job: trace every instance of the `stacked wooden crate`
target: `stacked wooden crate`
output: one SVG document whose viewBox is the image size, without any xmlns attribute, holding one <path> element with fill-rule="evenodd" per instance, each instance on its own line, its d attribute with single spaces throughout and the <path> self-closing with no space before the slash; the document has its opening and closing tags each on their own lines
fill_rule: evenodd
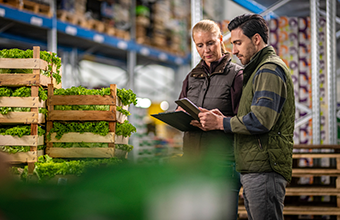
<svg viewBox="0 0 340 220">
<path fill-rule="evenodd" d="M 44 144 L 44 138 L 38 135 L 38 126 L 45 124 L 45 118 L 44 114 L 39 113 L 39 108 L 45 108 L 45 102 L 40 100 L 38 96 L 39 87 L 47 87 L 47 85 L 53 83 L 52 79 L 46 76 L 40 74 L 40 70 L 48 70 L 48 63 L 40 58 L 40 47 L 33 47 L 33 58 L 27 58 L 23 59 L 19 58 L 0 58 L 0 69 L 31 69 L 33 70 L 32 74 L 22 74 L 18 73 L 14 74 L 0 74 L 0 86 L 3 87 L 3 86 L 15 88 L 25 86 L 31 87 L 31 97 L 0 97 L 0 107 L 22 107 L 31 108 L 31 112 L 10 112 L 5 115 L 0 115 L 0 125 L 8 125 L 27 124 L 31 126 L 31 135 L 20 137 L 14 137 L 7 135 L 0 135 L 0 146 L 30 146 L 30 151 L 26 153 L 19 153 L 8 155 L 12 164 L 24 163 L 28 163 L 28 172 L 32 174 L 34 167 L 34 162 L 36 162 L 39 156 L 43 154 L 43 151 L 38 151 L 37 147 Z"/>
<path fill-rule="evenodd" d="M 123 123 L 126 117 L 116 110 L 117 104 L 119 102 L 117 96 L 117 89 L 115 84 L 111 84 L 110 87 L 111 94 L 109 96 L 93 95 L 53 95 L 53 86 L 49 84 L 48 91 L 48 110 L 49 112 L 47 122 L 47 133 L 49 133 L 53 126 L 53 122 L 57 121 L 62 122 L 70 122 L 75 121 L 79 122 L 108 121 L 110 131 L 106 136 L 90 133 L 80 133 L 72 132 L 64 134 L 59 140 L 54 132 L 51 136 L 51 140 L 47 140 L 46 154 L 54 158 L 111 158 L 117 155 L 117 150 L 115 150 L 115 144 L 128 144 L 128 138 L 115 135 L 116 123 Z M 109 105 L 109 111 L 94 111 L 72 110 L 53 110 L 56 105 Z M 103 143 L 108 143 L 108 148 L 79 148 L 75 147 L 69 148 L 58 148 L 53 146 L 53 144 L 58 142 L 71 143 L 80 142 Z M 122 107 L 127 110 L 127 106 Z"/>
<path fill-rule="evenodd" d="M 9 5 L 19 9 L 20 10 L 24 10 L 32 12 L 38 14 L 44 15 L 48 17 L 52 17 L 52 12 L 49 4 L 43 4 L 43 3 L 32 0 L 0 0 L 0 3 L 3 4 Z"/>
<path fill-rule="evenodd" d="M 318 178 L 322 176 L 328 176 L 336 180 L 326 185 L 315 182 L 311 184 L 297 184 L 292 181 L 286 189 L 286 193 L 285 206 L 283 212 L 285 219 L 297 219 L 293 216 L 300 216 L 304 219 L 317 219 L 317 216 L 328 216 L 335 219 L 340 219 L 340 152 L 339 154 L 340 145 L 295 145 L 294 149 L 314 149 L 312 150 L 330 149 L 336 151 L 329 153 L 311 151 L 300 153 L 293 153 L 293 159 L 295 160 L 303 158 L 311 158 L 316 159 L 327 158 L 331 158 L 336 161 L 336 167 L 315 167 L 301 168 L 293 165 L 293 174 L 292 172 L 293 180 L 296 178 L 305 177 Z M 321 199 L 314 201 L 300 201 L 299 196 L 306 196 L 315 198 L 325 196 L 330 196 L 331 198 L 329 202 L 322 202 Z M 245 207 L 241 205 L 239 208 L 240 217 L 246 215 L 246 211 Z M 240 195 L 242 198 L 242 189 Z"/>
</svg>

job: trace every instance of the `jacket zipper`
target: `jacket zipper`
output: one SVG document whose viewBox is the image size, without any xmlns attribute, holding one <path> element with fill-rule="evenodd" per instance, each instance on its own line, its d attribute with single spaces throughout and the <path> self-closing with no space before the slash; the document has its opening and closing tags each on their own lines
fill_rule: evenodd
<svg viewBox="0 0 340 220">
<path fill-rule="evenodd" d="M 258 138 L 258 143 L 261 150 L 263 150 L 260 138 Z"/>
</svg>

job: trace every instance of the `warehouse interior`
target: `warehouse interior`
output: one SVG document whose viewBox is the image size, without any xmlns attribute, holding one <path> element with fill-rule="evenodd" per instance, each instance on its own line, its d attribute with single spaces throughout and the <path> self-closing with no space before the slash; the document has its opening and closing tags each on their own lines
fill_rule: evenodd
<svg viewBox="0 0 340 220">
<path fill-rule="evenodd" d="M 295 120 L 293 162 L 293 180 L 286 193 L 284 219 L 340 219 L 340 87 L 340 0 L 193 0 L 187 1 L 171 0 L 0 0 L 0 51 L 13 49 L 30 50 L 37 46 L 41 52 L 46 51 L 55 53 L 61 60 L 61 83 L 57 88 L 66 90 L 75 87 L 83 87 L 89 90 L 112 89 L 115 84 L 118 98 L 118 90 L 129 89 L 135 94 L 137 103 L 128 103 L 129 116 L 124 117 L 136 128 L 121 144 L 129 147 L 129 151 L 123 154 L 124 159 L 139 167 L 124 174 L 121 170 L 115 170 L 118 177 L 126 179 L 116 182 L 123 185 L 127 183 L 121 190 L 131 191 L 125 194 L 128 198 L 119 210 L 115 208 L 105 216 L 95 215 L 104 203 L 99 203 L 87 212 L 83 208 L 78 210 L 64 209 L 65 215 L 58 215 L 56 210 L 44 211 L 37 215 L 39 220 L 45 214 L 52 215 L 51 219 L 59 219 L 65 217 L 72 219 L 112 219 L 112 215 L 120 219 L 219 219 L 218 210 L 225 208 L 215 196 L 212 203 L 193 203 L 200 196 L 187 198 L 184 208 L 178 206 L 179 198 L 175 196 L 182 191 L 162 191 L 147 204 L 157 207 L 157 212 L 148 210 L 147 214 L 141 211 L 146 203 L 144 199 L 149 192 L 144 189 L 143 183 L 147 183 L 147 176 L 143 175 L 143 165 L 162 165 L 183 155 L 183 132 L 151 116 L 158 113 L 174 111 L 177 106 L 175 102 L 179 96 L 184 78 L 200 60 L 191 37 L 191 29 L 195 23 L 203 19 L 210 19 L 219 24 L 226 48 L 231 52 L 230 35 L 227 26 L 230 20 L 239 15 L 247 13 L 256 13 L 264 16 L 269 28 L 269 42 L 291 70 L 294 87 L 296 111 Z M 6 85 L 6 71 L 2 71 L 1 60 L 8 58 L 0 56 L 0 87 L 16 88 L 15 79 Z M 28 176 L 35 182 L 34 166 L 39 157 L 30 155 L 30 162 L 20 163 L 22 167 L 28 165 Z M 4 200 L 0 199 L 0 219 L 21 219 L 20 215 L 7 215 L 12 209 L 1 210 Z M 172 175 L 171 170 L 162 170 L 163 176 L 145 168 L 152 179 L 163 178 L 167 175 Z M 247 219 L 247 214 L 240 193 L 239 206 L 239 219 Z M 74 177 L 59 177 L 54 179 L 55 185 L 67 185 L 66 181 L 72 183 Z M 216 204 L 216 212 L 200 212 L 197 206 Z M 201 185 L 192 191 L 192 195 L 200 191 L 202 196 L 206 196 L 204 187 L 212 182 L 203 180 Z M 92 179 L 85 185 L 76 185 L 87 191 L 96 181 Z M 53 197 L 48 205 L 61 206 L 57 197 Z M 0 126 L 8 124 L 8 117 L 2 115 Z M 79 204 L 92 206 L 81 202 L 81 193 L 76 190 Z M 162 204 L 162 196 L 170 198 L 167 204 Z M 8 194 L 11 204 L 19 202 Z M 9 145 L 0 137 L 0 146 Z M 29 201 L 20 201 L 29 210 Z M 98 179 L 105 177 L 110 172 L 106 170 Z M 132 183 L 136 178 L 140 178 L 140 184 Z M 44 185 L 42 190 L 51 190 L 50 186 Z M 43 201 L 37 197 L 33 197 L 36 203 Z M 231 61 L 239 63 L 238 59 L 234 56 Z M 85 178 L 96 178 L 93 173 Z M 168 185 L 161 181 L 157 184 L 162 184 L 170 189 Z M 23 187 L 19 192 L 32 189 Z M 201 181 L 201 175 L 193 176 Z M 62 193 L 71 193 L 71 188 Z M 7 106 L 0 101 L 0 107 Z M 30 151 L 37 151 L 36 145 Z M 116 145 L 108 143 L 109 148 Z M 117 181 L 112 176 L 110 181 Z M 113 127 L 112 120 L 108 124 Z M 165 214 L 172 217 L 164 218 Z M 139 205 L 133 206 L 134 201 Z M 48 101 L 46 106 L 52 105 Z M 141 193 L 136 197 L 134 193 Z"/>
</svg>

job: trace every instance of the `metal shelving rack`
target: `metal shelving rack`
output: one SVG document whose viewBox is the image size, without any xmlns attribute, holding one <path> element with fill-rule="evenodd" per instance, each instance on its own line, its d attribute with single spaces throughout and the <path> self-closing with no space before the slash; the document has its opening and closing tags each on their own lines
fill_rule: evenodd
<svg viewBox="0 0 340 220">
<path fill-rule="evenodd" d="M 15 46 L 24 42 L 28 45 L 37 44 L 44 49 L 55 52 L 68 53 L 69 57 L 77 55 L 74 59 L 80 61 L 84 55 L 89 54 L 94 55 L 94 61 L 105 62 L 112 65 L 118 65 L 128 71 L 130 76 L 129 88 L 133 89 L 133 71 L 136 65 L 158 64 L 176 69 L 181 65 L 186 65 L 190 63 L 190 54 L 182 57 L 178 56 L 140 44 L 136 43 L 133 38 L 129 41 L 110 36 L 90 30 L 58 20 L 55 15 L 55 0 L 52 0 L 51 8 L 54 12 L 51 18 L 25 11 L 21 11 L 6 5 L 0 4 L 0 32 L 1 44 L 11 45 Z M 7 31 L 14 28 L 16 28 L 12 31 Z M 135 4 L 135 0 L 131 1 Z"/>
</svg>

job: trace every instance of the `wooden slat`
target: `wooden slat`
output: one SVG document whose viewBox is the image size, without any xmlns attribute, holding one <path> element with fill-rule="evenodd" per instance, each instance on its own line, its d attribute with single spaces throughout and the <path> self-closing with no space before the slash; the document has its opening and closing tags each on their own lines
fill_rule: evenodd
<svg viewBox="0 0 340 220">
<path fill-rule="evenodd" d="M 69 110 L 65 111 L 61 110 L 54 110 L 50 111 L 50 109 L 48 115 L 48 120 L 55 121 L 55 120 L 64 121 L 75 121 L 79 120 L 96 121 L 115 121 L 115 117 L 116 118 L 114 113 L 109 111 L 83 111 Z"/>
<path fill-rule="evenodd" d="M 37 162 L 38 157 L 44 154 L 43 150 L 39 150 L 41 151 L 33 151 L 25 152 L 21 152 L 14 154 L 7 154 L 9 161 L 11 164 L 28 163 L 32 163 Z"/>
<path fill-rule="evenodd" d="M 295 149 L 340 149 L 340 145 L 322 144 L 324 145 L 305 145 L 303 144 L 299 145 L 297 144 L 292 147 Z"/>
<path fill-rule="evenodd" d="M 309 195 L 320 196 L 331 195 L 333 196 L 340 195 L 340 189 L 327 187 L 328 188 L 322 187 L 287 187 L 286 190 L 286 196 L 298 196 Z M 243 187 L 241 187 L 239 194 L 240 195 L 244 194 L 243 193 Z"/>
<path fill-rule="evenodd" d="M 0 107 L 45 107 L 45 101 L 39 100 L 39 98 L 35 97 L 0 97 Z"/>
<path fill-rule="evenodd" d="M 0 86 L 23 86 L 40 85 L 47 86 L 51 81 L 52 80 L 48 77 L 40 74 L 0 74 Z"/>
<path fill-rule="evenodd" d="M 290 196 L 301 195 L 311 195 L 318 196 L 333 195 L 335 196 L 340 194 L 340 189 L 334 188 L 316 187 L 287 187 L 286 190 L 286 195 Z"/>
<path fill-rule="evenodd" d="M 129 137 L 119 136 L 116 135 L 115 138 L 115 144 L 128 144 Z"/>
<path fill-rule="evenodd" d="M 26 124 L 35 123 L 44 123 L 45 121 L 45 115 L 40 113 L 39 114 L 28 112 L 10 112 L 9 114 L 3 115 L 0 114 L 0 123 L 22 123 Z"/>
<path fill-rule="evenodd" d="M 340 179 L 338 176 L 336 179 L 336 188 L 340 188 Z M 337 198 L 337 207 L 340 207 L 340 195 L 337 195 L 336 200 Z"/>
<path fill-rule="evenodd" d="M 54 95 L 49 98 L 49 105 L 115 105 L 115 98 L 114 100 L 111 96 L 91 95 Z"/>
<path fill-rule="evenodd" d="M 49 120 L 47 120 L 46 125 L 46 133 L 48 134 L 53 127 L 53 122 Z M 52 95 L 53 97 L 53 84 L 48 84 L 48 97 L 49 99 Z M 54 110 L 54 106 L 50 105 L 48 101 L 47 104 L 47 108 L 49 112 L 49 113 L 53 111 Z M 53 143 L 51 142 L 47 142 L 46 145 L 46 151 L 52 147 L 53 147 Z"/>
<path fill-rule="evenodd" d="M 112 132 L 105 136 L 102 136 L 98 134 L 94 134 L 89 132 L 86 132 L 82 134 L 74 132 L 64 133 L 63 136 L 59 140 L 55 138 L 56 134 L 57 133 L 52 133 L 51 136 L 51 141 L 47 141 L 50 142 L 69 142 L 67 143 L 74 142 L 88 142 L 93 143 L 97 142 L 104 143 L 114 143 L 115 141 L 115 134 Z"/>
<path fill-rule="evenodd" d="M 21 137 L 14 136 L 8 135 L 0 135 L 0 146 L 35 146 L 44 145 L 44 136 L 32 135 L 28 135 Z"/>
<path fill-rule="evenodd" d="M 113 121 L 109 122 L 109 131 L 115 133 L 116 131 L 116 114 L 117 114 L 116 107 L 116 103 L 114 105 L 110 105 L 109 108 L 110 112 L 112 112 L 114 113 L 114 117 L 115 121 Z M 117 101 L 117 88 L 116 84 L 110 84 L 110 96 L 116 101 Z M 109 146 L 107 147 L 115 149 L 115 143 L 109 143 Z"/>
<path fill-rule="evenodd" d="M 99 135 L 88 132 L 82 133 L 72 132 L 68 132 L 70 133 L 64 133 L 60 140 L 56 139 L 56 133 L 52 133 L 51 136 L 51 140 L 46 143 L 53 142 L 51 143 L 58 142 L 65 142 L 70 143 L 75 142 L 104 143 L 126 144 L 128 144 L 129 137 L 119 136 L 115 135 L 114 132 L 110 132 L 108 135 L 104 136 Z"/>
<path fill-rule="evenodd" d="M 57 148 L 51 147 L 53 148 L 47 148 L 46 151 L 46 155 L 47 153 L 50 157 L 57 158 L 109 158 L 114 157 L 114 148 Z"/>
<path fill-rule="evenodd" d="M 292 171 L 292 175 L 295 176 L 339 176 L 340 174 L 340 170 L 334 169 L 328 169 L 312 168 L 308 168 L 302 169 L 294 168 Z"/>
<path fill-rule="evenodd" d="M 48 68 L 48 63 L 45 61 L 41 59 L 35 58 L 0 58 L 0 68 L 5 69 L 38 69 L 47 70 Z"/>
<path fill-rule="evenodd" d="M 31 86 L 31 97 L 33 97 L 37 99 L 39 99 L 39 86 L 33 85 L 35 86 Z M 31 124 L 31 135 L 38 135 L 38 126 L 37 122 Z M 34 58 L 38 58 L 37 57 L 40 53 L 40 48 L 39 46 L 37 50 L 35 46 L 34 48 L 34 55 L 33 53 Z M 35 108 L 31 108 L 31 113 L 39 114 L 39 108 L 37 107 L 33 107 Z M 35 151 L 37 150 L 37 146 L 31 146 L 31 151 Z M 40 70 L 33 70 L 34 73 L 38 72 Z"/>
<path fill-rule="evenodd" d="M 283 214 L 286 215 L 340 215 L 340 208 L 334 207 L 324 207 L 306 206 L 285 206 L 283 210 Z M 239 206 L 238 209 L 238 213 L 241 214 L 247 214 L 246 210 L 244 206 Z"/>
<path fill-rule="evenodd" d="M 299 158 L 340 158 L 340 154 L 338 153 L 314 153 L 310 152 L 312 153 L 294 153 L 293 156 L 294 159 Z"/>
</svg>

